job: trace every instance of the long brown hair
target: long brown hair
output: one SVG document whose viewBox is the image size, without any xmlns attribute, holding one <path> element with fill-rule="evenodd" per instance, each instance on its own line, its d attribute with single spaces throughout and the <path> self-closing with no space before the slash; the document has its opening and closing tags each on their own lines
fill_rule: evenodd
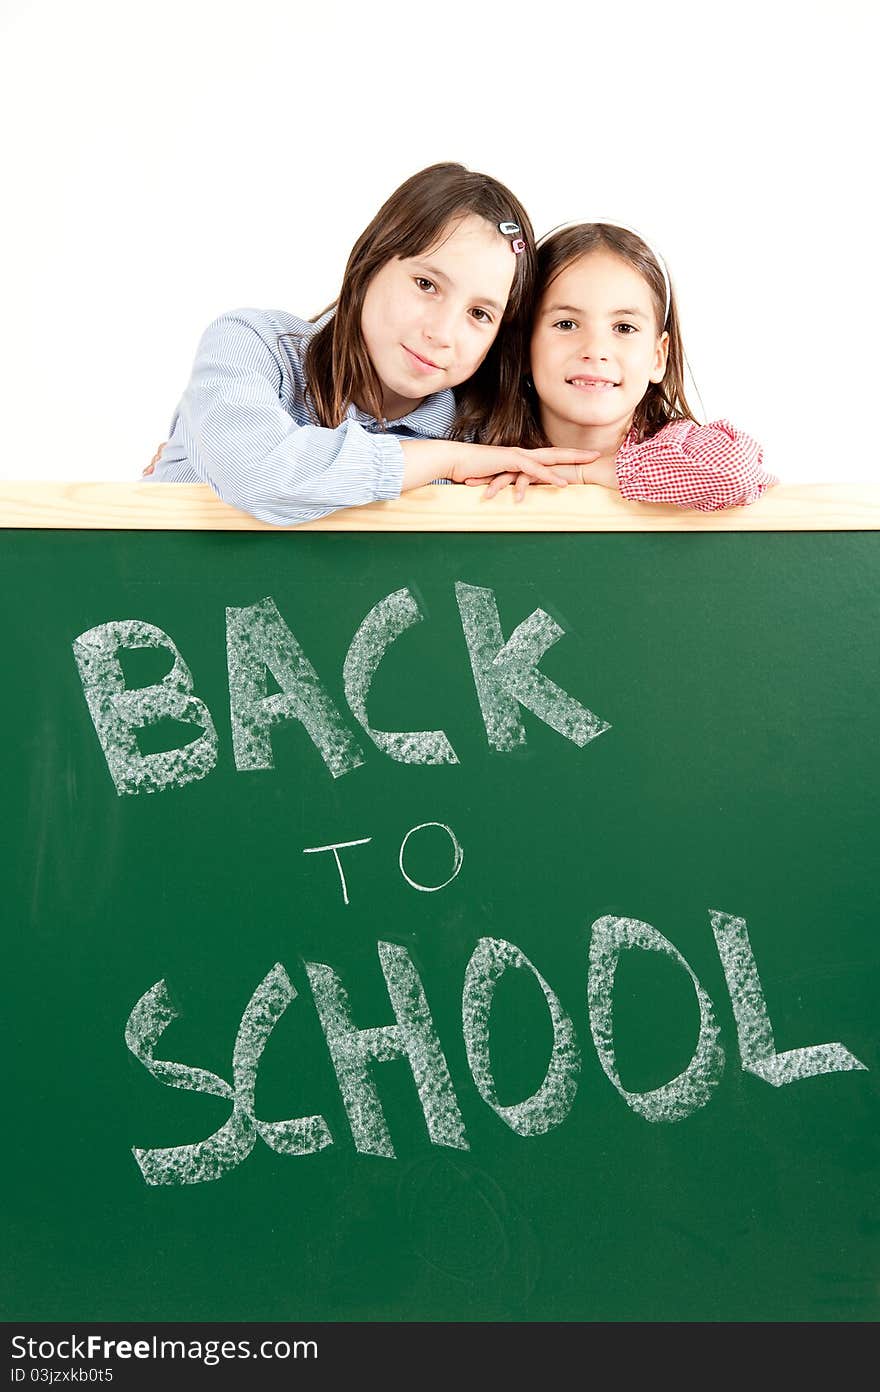
<svg viewBox="0 0 880 1392">
<path fill-rule="evenodd" d="M 658 335 L 665 330 L 669 336 L 667 363 L 663 379 L 658 383 L 649 383 L 647 391 L 634 412 L 633 424 L 638 442 L 649 438 L 673 420 L 697 421 L 687 401 L 684 388 L 685 357 L 674 290 L 670 279 L 668 312 L 666 306 L 666 282 L 655 254 L 639 236 L 630 230 L 607 223 L 586 223 L 564 228 L 543 240 L 538 250 L 536 309 L 552 281 L 577 260 L 597 250 L 608 250 L 634 268 L 646 282 L 651 293 Z M 519 443 L 535 447 L 549 444 L 540 421 L 540 404 L 527 370 L 523 375 L 525 386 L 526 426 Z M 523 362 L 528 363 L 527 351 Z"/>
<path fill-rule="evenodd" d="M 361 317 L 366 290 L 375 274 L 390 260 L 415 257 L 435 246 L 449 223 L 473 213 L 496 227 L 503 222 L 516 224 L 526 249 L 516 256 L 513 282 L 499 331 L 487 355 L 475 374 L 455 390 L 457 413 L 451 437 L 493 444 L 514 443 L 525 425 L 525 409 L 520 388 L 520 367 L 528 336 L 535 281 L 536 253 L 533 230 L 525 210 L 512 193 L 495 179 L 455 163 L 437 163 L 411 176 L 390 196 L 356 242 L 350 254 L 332 318 L 310 338 L 303 359 L 309 406 L 317 424 L 334 428 L 342 422 L 352 401 L 381 422 L 383 389 L 362 338 Z"/>
</svg>

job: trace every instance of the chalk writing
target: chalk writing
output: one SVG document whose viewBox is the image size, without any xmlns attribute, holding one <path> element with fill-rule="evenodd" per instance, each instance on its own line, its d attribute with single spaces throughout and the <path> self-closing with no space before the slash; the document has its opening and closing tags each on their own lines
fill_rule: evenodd
<svg viewBox="0 0 880 1392">
<path fill-rule="evenodd" d="M 490 746 L 504 752 L 526 743 L 526 734 L 518 709 L 522 705 L 563 736 L 581 747 L 611 727 L 537 670 L 537 663 L 550 646 L 564 635 L 564 630 L 545 612 L 539 608 L 524 620 L 505 643 L 494 591 L 456 582 L 455 589 L 478 697 Z"/>
<path fill-rule="evenodd" d="M 367 1066 L 371 1057 L 383 1062 L 406 1054 L 408 1058 L 432 1143 L 460 1149 L 469 1148 L 453 1085 L 420 979 L 404 947 L 380 941 L 377 950 L 397 1024 L 360 1030 L 354 1026 L 347 992 L 334 970 L 325 964 L 305 964 L 316 1007 L 337 1076 L 356 1149 L 367 1154 L 394 1157 L 395 1153 L 375 1084 Z"/>
<path fill-rule="evenodd" d="M 683 1119 L 706 1104 L 720 1080 L 724 1065 L 724 1052 L 718 1041 L 718 1029 L 711 1001 L 690 966 L 674 945 L 650 925 L 639 921 L 606 916 L 594 922 L 589 956 L 588 995 L 590 1025 L 599 1060 L 606 1074 L 629 1106 L 646 1120 L 671 1122 Z M 694 983 L 700 1010 L 700 1030 L 696 1050 L 688 1067 L 677 1077 L 661 1087 L 644 1093 L 629 1092 L 623 1087 L 617 1068 L 614 1050 L 612 1002 L 615 972 L 621 951 L 634 948 L 666 954 L 684 969 Z"/>
<path fill-rule="evenodd" d="M 679 950 L 649 923 L 604 915 L 592 924 L 586 991 L 590 1030 L 602 1068 L 629 1109 L 650 1123 L 678 1123 L 707 1104 L 723 1076 L 724 1060 L 713 1003 Z M 478 1095 L 512 1131 L 525 1138 L 538 1137 L 565 1121 L 577 1093 L 581 1057 L 574 1025 L 550 985 L 518 946 L 503 939 L 483 938 L 477 943 L 465 970 L 462 1000 L 462 1030 L 468 1064 Z M 431 1143 L 453 1149 L 469 1150 L 463 1117 L 419 973 L 404 946 L 379 941 L 376 948 L 396 1023 L 369 1028 L 356 1027 L 347 991 L 336 971 L 326 963 L 304 964 L 357 1152 L 389 1158 L 396 1154 L 370 1065 L 404 1056 L 408 1059 Z M 163 1149 L 135 1148 L 133 1154 L 148 1185 L 196 1183 L 219 1178 L 248 1157 L 258 1136 L 279 1154 L 307 1155 L 334 1143 L 322 1115 L 271 1122 L 260 1121 L 254 1111 L 256 1076 L 263 1050 L 278 1020 L 297 995 L 284 967 L 278 962 L 260 983 L 247 1005 L 233 1048 L 232 1085 L 208 1070 L 154 1058 L 154 1047 L 176 1015 L 163 979 L 144 994 L 131 1011 L 124 1034 L 128 1048 L 160 1083 L 229 1099 L 233 1107 L 228 1121 L 204 1141 Z M 696 1048 L 688 1067 L 664 1086 L 642 1093 L 626 1091 L 619 1077 L 614 1053 L 613 1002 L 615 972 L 621 951 L 637 949 L 667 955 L 691 977 L 699 1003 L 700 1025 Z M 743 1067 L 774 1086 L 830 1072 L 865 1070 L 866 1066 L 840 1044 L 819 1045 L 776 1055 L 772 1030 L 744 919 L 712 910 L 711 921 L 735 1015 Z M 490 1061 L 490 1016 L 494 990 L 508 969 L 530 970 L 541 988 L 551 1016 L 554 1043 L 544 1081 L 532 1097 L 507 1106 L 499 1104 Z"/>
<path fill-rule="evenodd" d="M 465 972 L 462 1008 L 463 1031 L 469 1065 L 476 1087 L 483 1099 L 515 1133 L 524 1136 L 543 1134 L 561 1123 L 569 1113 L 576 1094 L 580 1069 L 580 1052 L 573 1024 L 553 990 L 525 955 L 514 945 L 504 940 L 483 937 L 474 950 Z M 489 1042 L 489 1017 L 496 984 L 508 968 L 528 970 L 534 975 L 543 993 L 550 1012 L 553 1029 L 553 1042 L 550 1061 L 544 1081 L 536 1093 L 520 1103 L 503 1106 L 499 1102 L 491 1069 Z"/>
<path fill-rule="evenodd" d="M 207 776 L 217 761 L 217 736 L 212 717 L 204 702 L 193 695 L 192 675 L 172 639 L 160 629 L 136 619 L 103 623 L 83 633 L 72 644 L 88 708 L 118 794 L 153 792 L 172 785 L 181 786 Z M 127 691 L 119 651 L 123 649 L 167 649 L 173 656 L 173 666 L 160 683 Z M 170 719 L 198 726 L 203 733 L 182 747 L 145 755 L 138 750 L 136 730 Z"/>
<path fill-rule="evenodd" d="M 361 624 L 350 645 L 343 668 L 345 694 L 351 711 L 375 745 L 392 759 L 403 763 L 428 764 L 458 763 L 457 757 L 445 733 L 439 730 L 427 731 L 384 732 L 371 728 L 366 709 L 366 699 L 372 679 L 387 648 L 400 634 L 423 618 L 417 603 L 407 587 L 392 593 L 374 606 Z"/>
<path fill-rule="evenodd" d="M 812 1076 L 840 1071 L 863 1070 L 867 1067 L 840 1043 L 831 1043 L 777 1053 L 772 1029 L 760 979 L 749 939 L 746 920 L 714 910 L 711 914 L 712 926 L 727 982 L 737 1028 L 742 1068 L 776 1087 Z"/>
<path fill-rule="evenodd" d="M 464 855 L 462 847 L 451 828 L 440 822 L 426 822 L 411 828 L 404 837 L 400 847 L 398 861 L 400 872 L 405 881 L 415 890 L 430 893 L 439 891 L 449 885 L 460 873 Z M 438 884 L 432 885 L 424 884 L 408 875 L 404 862 L 404 854 L 410 838 L 415 834 L 431 828 L 436 828 L 445 833 L 452 843 L 453 857 L 450 874 Z M 348 885 L 339 850 L 369 844 L 373 838 L 366 837 L 319 846 L 303 848 L 303 854 L 313 854 L 331 852 L 334 857 L 339 877 L 344 905 L 349 905 Z"/>
<path fill-rule="evenodd" d="M 120 795 L 178 787 L 206 776 L 217 764 L 217 733 L 206 702 L 194 695 L 191 674 L 171 637 L 154 625 L 135 619 L 104 623 L 76 637 L 73 647 L 89 709 L 113 780 Z M 298 721 L 335 779 L 362 766 L 366 758 L 320 678 L 270 596 L 253 605 L 226 609 L 228 689 L 234 763 L 241 772 L 273 769 L 272 730 L 283 722 Z M 566 739 L 581 747 L 611 727 L 538 670 L 539 659 L 565 632 L 540 608 L 527 617 L 504 642 L 494 591 L 457 582 L 455 591 L 481 712 L 490 747 L 503 753 L 527 742 L 519 707 L 527 709 Z M 402 588 L 381 599 L 368 613 L 352 639 L 343 666 L 343 688 L 353 716 L 377 749 L 399 763 L 436 765 L 459 763 L 443 730 L 379 731 L 371 725 L 366 705 L 371 683 L 388 646 L 423 617 L 409 588 Z M 174 655 L 172 671 L 155 686 L 127 689 L 118 653 L 121 648 L 164 647 Z M 203 734 L 186 745 L 157 754 L 140 755 L 136 730 L 168 717 L 199 726 Z M 270 676 L 281 690 L 269 693 Z"/>
<path fill-rule="evenodd" d="M 459 875 L 463 861 L 463 850 L 451 828 L 442 823 L 436 822 L 426 822 L 415 827 L 408 831 L 401 845 L 399 855 L 399 866 L 402 876 L 413 888 L 425 892 L 435 892 L 446 887 Z M 415 833 L 431 827 L 436 827 L 447 833 L 452 842 L 453 850 L 453 863 L 450 875 L 438 885 L 426 885 L 415 880 L 408 875 L 404 866 L 404 853 L 409 840 Z"/>
<path fill-rule="evenodd" d="M 344 904 L 349 905 L 347 884 L 340 856 L 338 855 L 339 850 L 359 845 L 369 844 L 371 837 L 337 843 L 333 843 L 324 846 L 303 848 L 303 854 L 312 854 L 330 851 L 333 853 L 340 879 Z"/>
<path fill-rule="evenodd" d="M 246 608 L 227 608 L 227 648 L 231 726 L 235 762 L 238 770 L 273 768 L 270 732 L 274 724 L 293 719 L 301 721 L 334 778 L 363 764 L 363 756 L 314 669 L 270 597 Z M 267 696 L 267 673 L 274 678 L 282 691 Z"/>
<path fill-rule="evenodd" d="M 314 1152 L 332 1144 L 332 1137 L 321 1115 L 278 1122 L 261 1122 L 254 1116 L 254 1093 L 258 1066 L 266 1043 L 276 1023 L 297 994 L 282 964 L 276 964 L 253 993 L 239 1027 L 233 1052 L 233 1086 L 207 1070 L 155 1059 L 153 1049 L 170 1023 L 177 1017 L 164 980 L 158 982 L 138 1000 L 128 1019 L 124 1038 L 131 1051 L 156 1079 L 170 1086 L 227 1098 L 233 1102 L 231 1117 L 213 1135 L 195 1144 L 153 1149 L 133 1149 L 133 1154 L 148 1185 L 182 1185 L 217 1179 L 241 1163 L 251 1152 L 258 1134 L 273 1150 L 295 1156 Z"/>
</svg>

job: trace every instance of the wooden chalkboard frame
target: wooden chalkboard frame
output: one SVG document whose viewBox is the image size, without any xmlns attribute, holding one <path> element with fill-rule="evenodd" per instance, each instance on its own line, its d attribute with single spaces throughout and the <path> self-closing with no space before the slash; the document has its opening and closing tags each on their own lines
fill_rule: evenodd
<svg viewBox="0 0 880 1392">
<path fill-rule="evenodd" d="M 0 482 L 0 527 L 45 529 L 261 531 L 404 532 L 703 532 L 880 530 L 880 484 L 842 483 L 777 486 L 753 505 L 708 513 L 661 505 L 632 503 L 603 488 L 574 485 L 565 490 L 533 487 L 522 503 L 516 503 L 510 490 L 487 503 L 483 488 L 425 486 L 392 500 L 339 511 L 292 529 L 277 528 L 222 503 L 206 484 L 14 482 Z"/>
</svg>

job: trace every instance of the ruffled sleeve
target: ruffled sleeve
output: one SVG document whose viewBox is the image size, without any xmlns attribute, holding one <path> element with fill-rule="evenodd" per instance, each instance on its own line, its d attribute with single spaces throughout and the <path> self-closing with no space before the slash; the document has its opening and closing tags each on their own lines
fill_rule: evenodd
<svg viewBox="0 0 880 1392">
<path fill-rule="evenodd" d="M 763 449 L 754 439 L 722 418 L 702 426 L 690 421 L 675 421 L 664 427 L 651 438 L 640 443 L 628 438 L 619 450 L 616 462 L 617 479 L 621 495 L 630 500 L 672 504 L 679 507 L 707 511 L 746 505 L 756 501 L 765 490 L 779 480 L 763 469 Z"/>
</svg>

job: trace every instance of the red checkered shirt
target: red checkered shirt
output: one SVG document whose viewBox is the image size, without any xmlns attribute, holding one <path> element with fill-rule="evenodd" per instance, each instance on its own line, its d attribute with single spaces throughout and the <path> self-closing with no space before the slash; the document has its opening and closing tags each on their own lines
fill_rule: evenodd
<svg viewBox="0 0 880 1392">
<path fill-rule="evenodd" d="M 763 451 L 756 441 L 726 420 L 721 419 L 702 426 L 689 421 L 673 421 L 648 439 L 638 444 L 632 430 L 621 446 L 616 457 L 617 480 L 621 495 L 630 500 L 673 504 L 680 507 L 707 511 L 745 505 L 756 501 L 767 488 L 779 481 L 763 469 Z"/>
</svg>

